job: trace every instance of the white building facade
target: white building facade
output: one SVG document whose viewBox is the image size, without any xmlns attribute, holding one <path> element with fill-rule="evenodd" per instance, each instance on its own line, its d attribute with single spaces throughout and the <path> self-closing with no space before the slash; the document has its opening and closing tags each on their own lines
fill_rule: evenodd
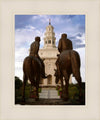
<svg viewBox="0 0 100 120">
<path fill-rule="evenodd" d="M 45 79 L 42 79 L 40 83 L 41 86 L 45 87 L 49 87 L 49 86 L 53 87 L 56 86 L 54 73 L 55 73 L 54 69 L 56 69 L 55 63 L 57 59 L 57 54 L 59 54 L 58 50 L 56 46 L 56 39 L 54 31 L 54 28 L 51 24 L 49 20 L 49 24 L 46 28 L 46 31 L 44 35 L 45 35 L 44 40 L 44 46 L 43 48 L 39 50 L 39 54 L 42 59 L 44 59 L 45 69 L 45 73 L 48 75 L 50 75 L 49 78 Z M 70 78 L 70 82 L 71 84 L 71 80 Z"/>
</svg>

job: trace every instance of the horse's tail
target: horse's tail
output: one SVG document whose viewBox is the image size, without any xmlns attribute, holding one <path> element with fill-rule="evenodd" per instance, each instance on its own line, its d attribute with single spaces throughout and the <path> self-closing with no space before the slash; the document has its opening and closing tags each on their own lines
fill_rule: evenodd
<svg viewBox="0 0 100 120">
<path fill-rule="evenodd" d="M 34 74 L 34 57 L 31 57 L 30 63 L 31 73 L 32 74 Z"/>
<path fill-rule="evenodd" d="M 76 51 L 72 50 L 71 53 L 71 60 L 72 70 L 73 76 L 78 77 L 80 77 L 80 65 L 81 65 L 80 61 L 80 57 L 78 53 Z"/>
</svg>

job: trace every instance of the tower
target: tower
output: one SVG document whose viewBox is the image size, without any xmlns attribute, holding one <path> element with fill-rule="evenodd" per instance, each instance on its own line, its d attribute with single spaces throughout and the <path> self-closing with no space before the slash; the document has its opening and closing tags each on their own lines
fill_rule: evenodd
<svg viewBox="0 0 100 120">
<path fill-rule="evenodd" d="M 44 48 L 48 48 L 46 49 L 56 47 L 55 43 L 56 39 L 55 37 L 54 28 L 51 24 L 51 20 L 49 18 L 49 24 L 46 28 L 46 31 L 44 35 L 45 35 L 44 40 Z"/>
<path fill-rule="evenodd" d="M 43 48 L 39 50 L 39 55 L 43 60 L 44 58 L 45 70 L 46 74 L 51 76 L 48 77 L 50 78 L 44 79 L 42 79 L 40 83 L 41 86 L 46 87 L 54 87 L 56 86 L 54 74 L 55 73 L 54 69 L 56 69 L 56 67 L 55 63 L 57 59 L 57 54 L 59 54 L 58 50 L 56 46 L 56 39 L 54 31 L 54 28 L 51 24 L 50 18 L 49 20 L 49 24 L 46 28 L 46 30 L 44 34 L 45 38 L 44 36 L 44 46 Z M 70 82 L 71 84 L 71 79 L 69 80 Z"/>
</svg>

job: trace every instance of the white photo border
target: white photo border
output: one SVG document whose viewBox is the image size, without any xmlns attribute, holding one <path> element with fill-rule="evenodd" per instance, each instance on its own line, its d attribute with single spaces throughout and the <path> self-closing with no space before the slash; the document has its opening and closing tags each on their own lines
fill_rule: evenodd
<svg viewBox="0 0 100 120">
<path fill-rule="evenodd" d="M 13 120 L 13 119 L 17 120 L 22 119 L 27 119 L 34 120 L 32 119 L 45 120 L 53 119 L 56 120 L 76 120 L 74 119 L 81 120 L 90 120 L 94 119 L 95 120 L 99 120 L 100 118 L 100 87 L 99 89 L 100 82 L 99 77 L 100 79 L 99 72 L 100 71 L 99 66 L 100 60 L 99 49 L 100 41 L 99 43 L 100 34 L 99 36 L 100 30 L 100 23 L 99 25 L 100 18 L 99 13 L 100 15 L 100 4 L 99 0 L 67 0 L 58 1 L 54 0 L 53 1 L 47 0 L 19 0 L 14 0 L 16 1 L 10 0 L 3 0 L 0 2 L 1 4 L 1 22 L 1 27 L 0 34 L 1 32 L 0 51 L 0 63 L 1 67 L 0 72 L 0 95 L 1 93 L 0 102 L 0 119 L 2 120 L 9 119 Z M 59 15 L 64 14 L 69 15 L 74 14 L 81 15 L 85 15 L 86 21 L 86 29 L 85 33 L 86 47 L 85 49 L 86 53 L 86 68 L 85 72 L 86 76 L 86 105 L 84 106 L 76 106 L 78 105 L 72 106 L 26 106 L 14 105 L 14 83 L 15 61 L 15 50 L 14 46 L 15 42 L 15 38 L 14 33 L 15 35 L 14 16 L 18 14 L 25 15 L 33 14 L 34 15 L 38 15 L 38 14 L 42 15 L 49 14 L 53 15 L 54 14 Z"/>
</svg>

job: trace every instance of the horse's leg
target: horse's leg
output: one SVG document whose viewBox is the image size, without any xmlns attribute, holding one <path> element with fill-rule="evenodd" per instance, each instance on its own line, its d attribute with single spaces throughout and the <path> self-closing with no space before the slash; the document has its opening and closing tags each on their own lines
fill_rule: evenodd
<svg viewBox="0 0 100 120">
<path fill-rule="evenodd" d="M 38 93 L 39 85 L 36 85 L 36 101 L 39 100 L 39 94 Z"/>
<path fill-rule="evenodd" d="M 32 83 L 31 81 L 30 92 L 30 97 L 32 97 L 33 90 Z"/>
<path fill-rule="evenodd" d="M 23 80 L 23 85 L 22 98 L 23 102 L 25 102 L 25 88 L 27 80 L 28 80 L 26 75 L 24 73 Z"/>
<path fill-rule="evenodd" d="M 61 98 L 63 98 L 63 93 L 64 89 L 63 80 L 63 76 L 60 77 L 61 83 L 62 93 Z"/>
<path fill-rule="evenodd" d="M 69 98 L 69 93 L 68 89 L 69 85 L 69 77 L 66 79 L 65 77 L 66 88 L 65 86 L 66 90 L 67 97 L 66 100 L 70 99 Z"/>
<path fill-rule="evenodd" d="M 63 72 L 63 75 L 65 79 L 65 89 L 66 95 L 65 96 L 65 100 L 68 100 L 69 96 L 68 85 L 69 87 L 69 76 L 66 71 L 65 69 Z"/>
<path fill-rule="evenodd" d="M 63 89 L 63 77 L 62 76 L 60 77 L 61 83 L 62 91 Z"/>
<path fill-rule="evenodd" d="M 38 95 L 39 83 L 40 77 L 38 75 L 36 78 L 36 86 L 35 84 L 36 88 L 36 101 L 39 100 L 39 93 Z"/>
</svg>

